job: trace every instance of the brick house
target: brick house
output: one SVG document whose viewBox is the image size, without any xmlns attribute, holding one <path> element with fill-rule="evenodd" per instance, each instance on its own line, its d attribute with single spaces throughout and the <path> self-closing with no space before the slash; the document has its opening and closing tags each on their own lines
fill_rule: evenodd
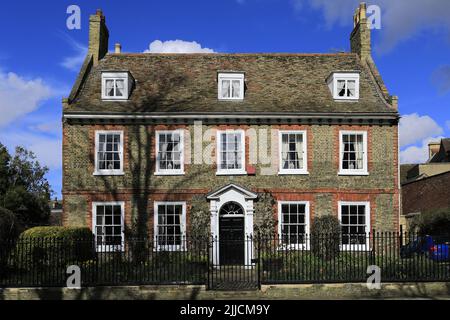
<svg viewBox="0 0 450 320">
<path fill-rule="evenodd" d="M 180 236 L 202 226 L 217 238 L 251 236 L 263 217 L 257 208 L 262 194 L 270 195 L 276 234 L 282 235 L 293 245 L 304 245 L 301 235 L 308 232 L 315 217 L 332 214 L 341 219 L 343 234 L 360 234 L 375 229 L 381 231 L 396 231 L 399 226 L 398 112 L 396 97 L 389 94 L 371 57 L 370 30 L 367 23 L 365 5 L 361 4 L 354 16 L 354 29 L 351 33 L 351 52 L 326 54 L 176 54 L 122 53 L 120 45 L 116 44 L 114 53 L 108 53 L 108 30 L 101 10 L 90 18 L 89 51 L 69 98 L 63 99 L 63 168 L 64 226 L 90 226 L 96 236 L 98 246 L 122 244 L 126 227 L 133 226 L 155 237 L 158 248 L 180 249 Z M 354 236 L 343 238 L 343 245 L 367 245 L 366 240 Z M 250 255 L 242 244 L 242 256 L 248 261 Z"/>
<path fill-rule="evenodd" d="M 417 164 L 411 167 L 404 166 L 407 170 L 404 181 L 402 181 L 402 207 L 401 224 L 409 229 L 411 218 L 426 212 L 431 212 L 442 209 L 446 209 L 450 210 L 450 138 L 446 138 L 436 142 L 429 143 L 429 159 L 424 164 Z"/>
</svg>

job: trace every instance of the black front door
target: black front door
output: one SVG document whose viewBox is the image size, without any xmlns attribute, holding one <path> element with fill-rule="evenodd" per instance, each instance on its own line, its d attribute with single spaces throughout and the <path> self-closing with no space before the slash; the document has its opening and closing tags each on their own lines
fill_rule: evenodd
<svg viewBox="0 0 450 320">
<path fill-rule="evenodd" d="M 245 257 L 244 236 L 244 217 L 232 217 L 228 216 L 226 217 L 220 217 L 219 222 L 219 241 L 220 263 L 222 265 L 243 265 Z"/>
</svg>

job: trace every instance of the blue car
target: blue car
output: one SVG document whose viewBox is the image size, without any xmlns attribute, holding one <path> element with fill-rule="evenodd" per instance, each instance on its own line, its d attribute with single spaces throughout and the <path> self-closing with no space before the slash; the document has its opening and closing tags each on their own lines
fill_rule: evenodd
<svg viewBox="0 0 450 320">
<path fill-rule="evenodd" d="M 401 258 L 410 258 L 415 253 L 420 254 L 424 254 L 428 257 L 434 261 L 442 262 L 443 261 L 450 261 L 450 256 L 449 251 L 450 247 L 448 243 L 440 244 L 435 244 L 435 242 L 431 236 L 428 235 L 424 237 L 418 237 L 414 240 L 400 248 L 400 254 Z"/>
</svg>

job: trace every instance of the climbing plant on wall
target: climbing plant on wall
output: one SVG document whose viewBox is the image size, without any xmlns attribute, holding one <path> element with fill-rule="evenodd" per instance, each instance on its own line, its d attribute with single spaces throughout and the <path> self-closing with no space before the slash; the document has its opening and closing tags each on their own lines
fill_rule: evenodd
<svg viewBox="0 0 450 320">
<path fill-rule="evenodd" d="M 190 237 L 201 238 L 205 238 L 210 236 L 210 213 L 209 204 L 206 200 L 204 196 L 195 196 L 192 198 L 189 219 L 190 219 L 189 224 L 188 234 Z"/>
<path fill-rule="evenodd" d="M 254 205 L 255 210 L 254 215 L 254 230 L 255 234 L 264 237 L 273 237 L 275 234 L 275 230 L 277 223 L 275 218 L 273 209 L 276 202 L 272 195 L 268 192 L 258 194 L 258 198 Z"/>
</svg>

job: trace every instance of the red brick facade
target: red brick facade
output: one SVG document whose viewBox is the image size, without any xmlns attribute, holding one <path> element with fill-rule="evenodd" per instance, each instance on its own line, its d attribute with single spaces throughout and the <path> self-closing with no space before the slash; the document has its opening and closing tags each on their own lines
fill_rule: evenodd
<svg viewBox="0 0 450 320">
<path fill-rule="evenodd" d="M 402 185 L 402 210 L 403 214 L 415 213 L 444 208 L 450 208 L 450 172 L 445 173 L 408 183 Z"/>
</svg>

